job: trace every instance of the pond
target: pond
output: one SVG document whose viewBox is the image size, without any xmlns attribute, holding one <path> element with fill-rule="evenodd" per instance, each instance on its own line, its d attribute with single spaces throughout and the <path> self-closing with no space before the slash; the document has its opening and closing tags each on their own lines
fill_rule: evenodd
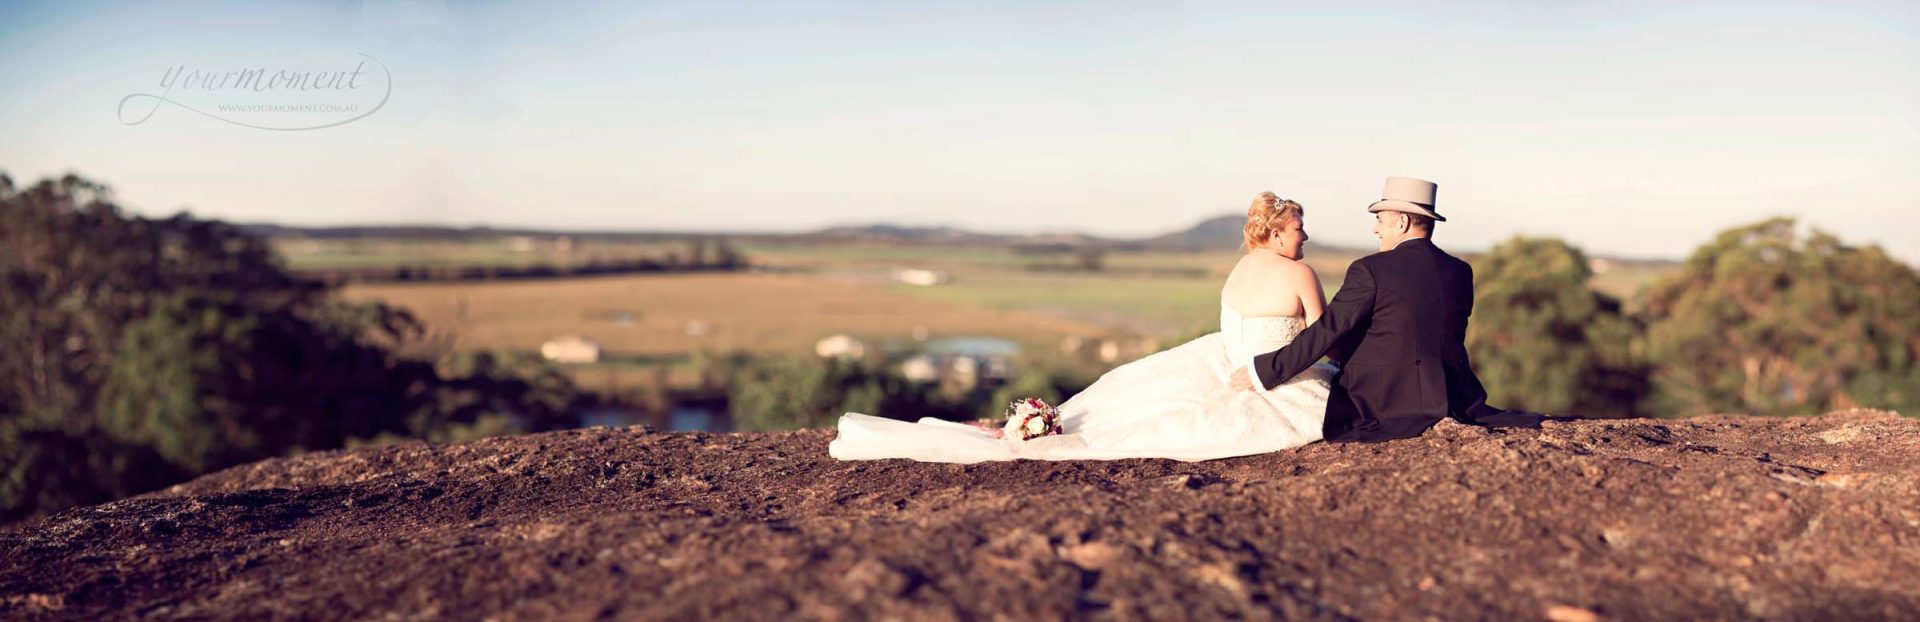
<svg viewBox="0 0 1920 622">
<path fill-rule="evenodd" d="M 1003 338 L 984 336 L 961 336 L 930 341 L 926 347 L 926 353 L 974 357 L 1010 357 L 1018 355 L 1023 348 L 1016 342 Z"/>
</svg>

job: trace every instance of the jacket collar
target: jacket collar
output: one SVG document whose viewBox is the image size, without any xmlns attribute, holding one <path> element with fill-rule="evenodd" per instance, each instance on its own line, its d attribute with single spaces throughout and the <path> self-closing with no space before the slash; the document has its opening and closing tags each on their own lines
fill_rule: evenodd
<svg viewBox="0 0 1920 622">
<path fill-rule="evenodd" d="M 1432 243 L 1429 238 L 1408 238 L 1397 244 L 1392 250 L 1397 250 L 1404 247 L 1425 245 L 1432 248 Z"/>
</svg>

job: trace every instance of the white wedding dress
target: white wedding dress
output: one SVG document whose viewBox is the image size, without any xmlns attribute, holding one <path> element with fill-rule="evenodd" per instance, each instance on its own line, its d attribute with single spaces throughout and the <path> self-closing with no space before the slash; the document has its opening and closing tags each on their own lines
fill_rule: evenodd
<svg viewBox="0 0 1920 622">
<path fill-rule="evenodd" d="M 1290 343 L 1305 326 L 1297 317 L 1244 317 L 1222 302 L 1219 331 L 1113 369 L 1083 391 L 1059 405 L 1063 434 L 1025 441 L 997 438 L 991 432 L 971 425 L 930 418 L 909 422 L 849 412 L 840 419 L 828 454 L 839 460 L 902 458 L 930 462 L 963 463 L 1023 459 L 1054 460 L 1160 458 L 1194 461 L 1257 454 L 1298 447 L 1320 439 L 1333 368 L 1319 364 L 1269 391 L 1233 390 L 1227 382 L 1236 365 Z"/>
</svg>

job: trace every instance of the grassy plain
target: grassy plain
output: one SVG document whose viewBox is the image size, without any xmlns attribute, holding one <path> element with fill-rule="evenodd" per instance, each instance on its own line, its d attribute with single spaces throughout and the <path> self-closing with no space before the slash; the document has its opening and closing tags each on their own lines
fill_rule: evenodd
<svg viewBox="0 0 1920 622">
<path fill-rule="evenodd" d="M 1218 287 L 1239 257 L 1238 251 L 1106 253 L 1101 272 L 1064 271 L 1073 256 L 1028 253 L 993 247 L 821 244 L 751 244 L 742 249 L 763 272 L 640 275 L 494 282 L 357 284 L 343 291 L 349 299 L 380 300 L 411 309 L 456 348 L 536 352 L 543 342 L 564 335 L 580 335 L 603 346 L 603 363 L 569 368 L 577 378 L 594 386 L 656 381 L 663 365 L 679 378 L 694 352 L 807 352 L 819 338 L 842 332 L 876 345 L 909 342 L 916 337 L 991 336 L 1014 340 L 1037 352 L 1052 351 L 1064 338 L 1130 335 L 1169 338 L 1208 328 L 1218 316 Z M 1617 264 L 1595 278 L 1595 288 L 1627 298 L 1668 268 L 1659 265 Z M 451 246 L 411 249 L 370 244 L 362 248 L 417 262 L 423 258 L 512 258 L 530 254 L 490 247 L 466 250 Z M 1322 252 L 1309 257 L 1331 297 L 1355 253 Z M 929 287 L 900 284 L 892 275 L 898 268 L 939 269 L 951 277 L 946 284 Z M 378 265 L 375 255 L 359 255 L 360 265 Z M 313 265 L 325 258 L 296 259 L 294 265 Z"/>
<path fill-rule="evenodd" d="M 1001 248 L 881 246 L 766 246 L 748 247 L 745 252 L 758 264 L 779 268 L 864 276 L 869 284 L 959 308 L 971 307 L 1007 311 L 1028 311 L 1148 336 L 1165 337 L 1186 333 L 1217 320 L 1219 287 L 1240 257 L 1239 251 L 1209 252 L 1140 251 L 1107 253 L 1101 259 L 1102 271 L 1092 272 L 1034 268 L 1072 265 L 1072 256 L 1023 253 Z M 1319 271 L 1329 295 L 1336 288 L 1353 253 L 1327 253 L 1307 260 Z M 946 271 L 952 281 L 935 288 L 894 283 L 888 278 L 897 267 Z"/>
<path fill-rule="evenodd" d="M 1091 335 L 1097 328 L 1045 315 L 955 305 L 815 275 L 744 273 L 642 274 L 638 275 L 528 281 L 352 285 L 343 292 L 351 299 L 378 299 L 409 308 L 433 325 L 455 332 L 465 347 L 536 351 L 543 341 L 571 333 L 598 342 L 608 350 L 635 356 L 664 356 L 700 350 L 808 351 L 817 339 L 837 332 L 874 340 L 910 337 L 919 327 L 932 336 L 992 335 L 1029 343 L 1052 343 L 1063 335 Z"/>
<path fill-rule="evenodd" d="M 917 332 L 928 338 L 973 335 L 1003 337 L 1036 349 L 1054 349 L 1066 336 L 1093 337 L 1104 332 L 1097 326 L 1041 313 L 948 303 L 828 275 L 745 273 L 692 273 L 491 282 L 364 284 L 347 286 L 342 294 L 353 300 L 379 300 L 410 309 L 459 350 L 537 351 L 544 341 L 575 334 L 600 344 L 607 360 L 602 364 L 571 368 L 583 382 L 627 385 L 647 380 L 652 368 L 663 363 L 676 366 L 693 353 L 778 353 L 810 351 L 817 339 L 842 332 L 875 344 L 911 341 Z"/>
</svg>

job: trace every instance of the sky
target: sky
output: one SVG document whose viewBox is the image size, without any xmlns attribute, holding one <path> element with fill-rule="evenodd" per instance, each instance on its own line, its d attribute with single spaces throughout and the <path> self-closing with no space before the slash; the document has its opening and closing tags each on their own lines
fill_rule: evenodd
<svg viewBox="0 0 1920 622">
<path fill-rule="evenodd" d="M 1679 258 L 1727 227 L 1784 215 L 1920 263 L 1920 2 L 1344 3 L 1340 6 L 1225 2 L 517 3 L 483 2 L 98 2 L 0 3 L 0 168 L 22 182 L 70 171 L 110 184 L 130 211 L 300 225 L 419 223 L 595 230 L 788 231 L 877 222 L 1013 232 L 1080 232 L 1119 237 L 1156 234 L 1236 211 L 1266 189 L 1305 204 L 1310 234 L 1334 242 L 1368 241 L 1367 206 L 1390 174 L 1438 181 L 1442 245 L 1479 250 L 1517 234 L 1558 236 L 1597 254 Z M 355 76 L 351 88 L 244 88 L 185 80 L 245 70 Z"/>
</svg>

